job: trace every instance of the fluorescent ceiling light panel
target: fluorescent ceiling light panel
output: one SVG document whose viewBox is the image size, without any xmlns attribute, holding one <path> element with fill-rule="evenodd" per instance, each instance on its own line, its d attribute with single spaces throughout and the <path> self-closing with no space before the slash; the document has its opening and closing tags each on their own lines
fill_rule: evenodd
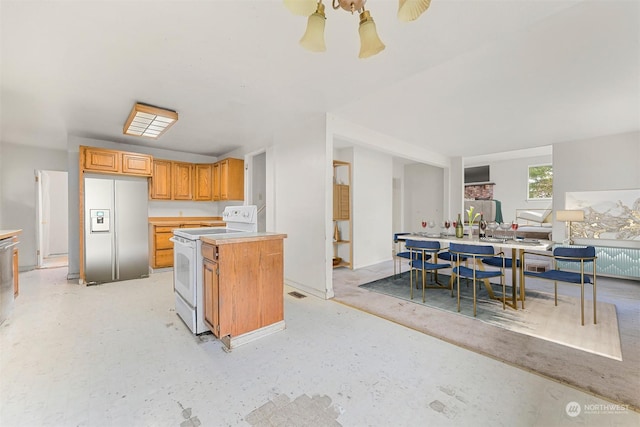
<svg viewBox="0 0 640 427">
<path fill-rule="evenodd" d="M 124 135 L 141 136 L 156 139 L 169 129 L 178 119 L 178 114 L 174 111 L 160 108 L 140 103 L 136 103 L 133 108 L 124 126 L 123 131 Z"/>
</svg>

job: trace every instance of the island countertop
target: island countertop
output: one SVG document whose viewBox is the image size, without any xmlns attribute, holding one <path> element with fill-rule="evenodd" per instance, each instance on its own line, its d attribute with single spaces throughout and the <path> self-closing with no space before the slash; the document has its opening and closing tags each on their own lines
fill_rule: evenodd
<svg viewBox="0 0 640 427">
<path fill-rule="evenodd" d="M 225 235 L 227 234 L 201 236 L 199 240 L 212 245 L 218 245 L 248 242 L 266 240 L 279 239 L 283 239 L 287 237 L 286 234 L 274 232 L 246 232 L 248 233 L 234 234 Z"/>
<path fill-rule="evenodd" d="M 23 231 L 20 229 L 16 229 L 12 230 L 8 229 L 6 230 L 0 229 L 0 239 L 10 238 L 11 237 L 15 237 Z"/>
</svg>

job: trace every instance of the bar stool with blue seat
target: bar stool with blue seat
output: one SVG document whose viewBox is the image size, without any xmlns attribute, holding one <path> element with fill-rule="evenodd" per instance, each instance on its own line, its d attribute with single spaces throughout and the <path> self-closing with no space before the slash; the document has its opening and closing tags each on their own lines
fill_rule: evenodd
<svg viewBox="0 0 640 427">
<path fill-rule="evenodd" d="M 495 253 L 494 247 L 490 245 L 479 245 L 451 243 L 448 251 L 456 258 L 456 262 L 455 266 L 452 270 L 452 279 L 455 278 L 457 286 L 457 308 L 460 313 L 460 278 L 472 279 L 473 288 L 473 313 L 475 318 L 477 301 L 476 296 L 477 280 L 483 280 L 488 293 L 491 299 L 497 299 L 494 294 L 489 279 L 499 277 L 502 288 L 502 301 L 503 309 L 505 309 L 506 301 L 505 266 L 506 260 L 503 252 Z M 481 260 L 489 258 L 497 258 L 502 260 L 499 270 L 485 271 Z M 463 257 L 468 258 L 470 267 L 460 265 Z"/>
<path fill-rule="evenodd" d="M 581 289 L 581 324 L 584 325 L 584 285 L 592 282 L 593 290 L 593 323 L 596 324 L 596 263 L 595 246 L 588 246 L 586 247 L 558 247 L 553 250 L 553 254 L 545 254 L 537 252 L 523 252 L 539 256 L 552 257 L 554 265 L 553 269 L 543 272 L 534 272 L 528 271 L 523 267 L 524 273 L 521 277 L 523 282 L 522 288 L 524 293 L 525 285 L 525 277 L 535 277 L 541 279 L 550 280 L 554 281 L 555 306 L 557 306 L 557 282 L 564 282 L 579 285 Z M 568 263 L 565 265 L 580 263 L 579 273 L 560 269 L 559 262 Z M 592 271 L 591 275 L 585 274 L 585 264 L 592 263 Z"/>
<path fill-rule="evenodd" d="M 423 302 L 425 302 L 425 288 L 452 289 L 452 281 L 449 282 L 449 287 L 438 282 L 437 271 L 446 268 L 450 268 L 452 264 L 446 263 L 437 263 L 438 255 L 443 249 L 438 241 L 407 240 L 405 244 L 406 248 L 410 250 L 411 254 L 410 268 L 410 296 L 413 300 L 413 272 L 416 271 L 416 284 L 417 282 L 417 272 L 421 270 L 422 276 L 422 290 Z M 434 285 L 426 286 L 426 273 L 430 271 L 434 274 Z M 429 261 L 433 257 L 435 262 Z"/>
</svg>

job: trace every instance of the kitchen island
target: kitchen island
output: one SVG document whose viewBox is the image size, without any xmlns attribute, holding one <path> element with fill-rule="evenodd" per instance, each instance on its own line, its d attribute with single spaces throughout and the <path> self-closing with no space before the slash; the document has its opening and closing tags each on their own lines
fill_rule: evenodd
<svg viewBox="0 0 640 427">
<path fill-rule="evenodd" d="M 214 335 L 218 338 L 230 349 L 264 336 L 284 329 L 284 299 L 283 240 L 287 234 L 258 232 L 250 232 L 239 235 L 212 235 L 202 237 L 204 310 L 204 321 Z"/>
</svg>

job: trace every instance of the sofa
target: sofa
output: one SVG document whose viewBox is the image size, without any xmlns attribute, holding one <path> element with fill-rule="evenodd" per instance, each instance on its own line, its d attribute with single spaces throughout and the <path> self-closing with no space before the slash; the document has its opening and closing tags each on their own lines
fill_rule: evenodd
<svg viewBox="0 0 640 427">
<path fill-rule="evenodd" d="M 500 201 L 492 199 L 487 200 L 464 200 L 464 211 L 461 215 L 466 224 L 468 221 L 468 216 L 467 212 L 472 206 L 474 209 L 474 213 L 482 213 L 485 221 L 490 222 L 492 221 L 499 222 L 503 221 L 501 206 Z"/>
</svg>

